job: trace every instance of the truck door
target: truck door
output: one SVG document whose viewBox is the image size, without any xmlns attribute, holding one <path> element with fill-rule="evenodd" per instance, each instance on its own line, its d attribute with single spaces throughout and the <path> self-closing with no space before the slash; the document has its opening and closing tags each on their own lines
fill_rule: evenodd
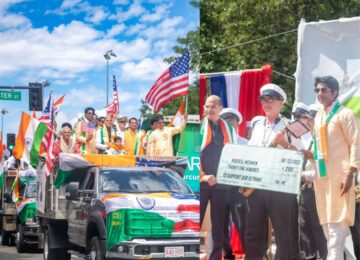
<svg viewBox="0 0 360 260">
<path fill-rule="evenodd" d="M 81 208 L 79 209 L 79 213 L 78 217 L 79 221 L 79 226 L 78 233 L 80 234 L 81 238 L 81 243 L 85 245 L 86 245 L 86 231 L 89 213 L 89 212 L 91 205 L 92 200 L 95 198 L 96 192 L 96 188 L 95 190 L 96 184 L 96 168 L 92 168 L 89 172 L 81 188 L 81 197 L 80 199 L 82 202 Z"/>
<path fill-rule="evenodd" d="M 84 246 L 86 241 L 84 237 L 85 237 L 85 233 L 87 214 L 85 209 L 87 209 L 89 204 L 90 204 L 89 193 L 86 189 L 89 187 L 94 186 L 94 170 L 90 169 L 85 175 L 82 179 L 79 184 L 78 195 L 78 201 L 69 201 L 68 220 L 68 233 L 70 242 L 71 242 L 77 245 Z"/>
</svg>

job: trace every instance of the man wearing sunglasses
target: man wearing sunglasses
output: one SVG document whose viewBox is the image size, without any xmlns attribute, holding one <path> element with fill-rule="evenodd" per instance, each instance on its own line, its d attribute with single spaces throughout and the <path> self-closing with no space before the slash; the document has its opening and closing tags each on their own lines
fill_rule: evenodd
<svg viewBox="0 0 360 260">
<path fill-rule="evenodd" d="M 96 152 L 95 141 L 95 132 L 96 132 L 94 120 L 95 116 L 95 109 L 91 107 L 86 107 L 84 113 L 84 117 L 80 119 L 77 123 L 75 128 L 76 142 L 77 150 L 79 150 L 81 154 L 95 154 Z"/>
<path fill-rule="evenodd" d="M 355 211 L 354 178 L 359 170 L 360 164 L 360 123 L 353 111 L 341 105 L 337 98 L 339 94 L 339 85 L 337 80 L 333 76 L 315 77 L 315 90 L 316 96 L 321 106 L 315 118 L 314 132 L 315 136 L 314 141 L 314 159 L 317 171 L 314 182 L 316 202 L 320 223 L 323 227 L 327 240 L 328 254 L 327 259 L 342 260 L 346 236 L 349 234 L 349 226 L 354 225 Z"/>
<path fill-rule="evenodd" d="M 285 260 L 300 259 L 298 244 L 297 219 L 297 199 L 295 194 L 291 194 L 274 191 L 255 189 L 248 198 L 248 211 L 245 235 L 245 246 L 246 260 L 262 260 L 265 256 L 268 246 L 268 218 L 270 218 L 275 233 L 276 249 L 275 259 Z M 280 148 L 291 149 L 296 149 L 295 145 L 290 143 L 290 136 L 283 130 L 287 124 L 288 120 L 280 115 L 280 111 L 283 105 L 286 101 L 286 93 L 278 86 L 274 84 L 266 84 L 260 90 L 259 100 L 266 116 L 255 122 L 248 145 L 263 146 L 263 147 L 276 146 Z"/>
</svg>

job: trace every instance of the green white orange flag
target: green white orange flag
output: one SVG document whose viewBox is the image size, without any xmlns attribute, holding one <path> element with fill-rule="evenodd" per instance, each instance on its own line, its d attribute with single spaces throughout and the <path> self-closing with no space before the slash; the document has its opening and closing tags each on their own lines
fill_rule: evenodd
<svg viewBox="0 0 360 260">
<path fill-rule="evenodd" d="M 101 199 L 105 205 L 107 216 L 107 249 L 109 249 L 118 243 L 131 240 L 137 237 L 149 237 L 153 238 L 170 237 L 176 238 L 187 237 L 191 237 L 198 238 L 200 229 L 199 208 L 200 207 L 199 200 L 193 195 L 186 195 L 174 193 L 165 193 L 133 194 L 110 194 L 103 197 Z"/>
<path fill-rule="evenodd" d="M 16 203 L 16 210 L 21 223 L 23 223 L 27 221 L 27 220 L 36 216 L 37 216 L 36 199 L 34 198 L 27 198 Z"/>
<path fill-rule="evenodd" d="M 40 146 L 43 139 L 45 135 L 48 130 L 48 126 L 44 123 L 43 123 L 24 112 L 23 111 L 22 115 L 18 133 L 15 146 L 13 152 L 13 156 L 18 159 L 21 159 L 30 164 L 32 167 L 37 168 L 39 157 Z"/>
<path fill-rule="evenodd" d="M 169 122 L 168 126 L 171 126 L 180 127 L 183 119 L 185 103 L 184 100 L 183 100 L 179 107 L 178 111 L 177 112 L 170 122 Z"/>
</svg>

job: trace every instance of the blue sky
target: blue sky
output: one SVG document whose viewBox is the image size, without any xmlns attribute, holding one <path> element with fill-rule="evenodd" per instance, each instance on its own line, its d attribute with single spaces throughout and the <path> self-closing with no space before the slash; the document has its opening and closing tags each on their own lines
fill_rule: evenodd
<svg viewBox="0 0 360 260">
<path fill-rule="evenodd" d="M 66 96 L 57 120 L 59 124 L 66 121 L 73 122 L 88 105 L 98 109 L 103 109 L 106 102 L 106 61 L 103 55 L 110 49 L 118 56 L 109 60 L 109 100 L 112 100 L 112 75 L 116 75 L 120 105 L 120 114 L 139 117 L 140 102 L 157 78 L 169 65 L 164 63 L 163 59 L 174 54 L 172 48 L 176 43 L 176 38 L 185 36 L 188 31 L 194 30 L 199 23 L 199 11 L 191 6 L 186 0 L 149 0 L 145 1 L 115 0 L 108 1 L 60 0 L 33 1 L 29 0 L 0 0 L 0 86 L 27 86 L 29 82 L 43 82 L 47 79 L 51 84 L 44 92 L 44 105 L 52 89 L 56 99 L 65 93 Z M 28 109 L 28 90 L 21 90 L 22 101 L 0 101 L 0 109 L 6 109 L 10 112 L 4 116 L 4 133 L 17 133 L 21 111 L 32 113 Z"/>
</svg>

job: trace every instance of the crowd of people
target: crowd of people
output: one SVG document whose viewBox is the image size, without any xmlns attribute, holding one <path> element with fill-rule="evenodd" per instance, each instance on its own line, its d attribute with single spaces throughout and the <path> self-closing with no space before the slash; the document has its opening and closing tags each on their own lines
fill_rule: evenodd
<svg viewBox="0 0 360 260">
<path fill-rule="evenodd" d="M 331 76 L 315 78 L 314 91 L 319 104 L 308 106 L 300 102 L 292 109 L 292 121 L 281 115 L 280 111 L 287 98 L 282 88 L 274 84 L 266 84 L 260 90 L 259 100 L 262 106 L 265 116 L 256 116 L 251 123 L 249 140 L 239 137 L 234 132 L 242 121 L 241 114 L 235 109 L 222 109 L 221 97 L 212 95 L 207 98 L 204 108 L 205 117 L 202 127 L 200 190 L 201 205 L 200 214 L 201 225 L 204 221 L 205 213 L 209 202 L 212 240 L 212 250 L 207 259 L 215 260 L 226 259 L 236 259 L 229 245 L 229 218 L 233 221 L 243 247 L 246 260 L 259 260 L 266 259 L 272 228 L 274 232 L 276 247 L 275 259 L 280 260 L 303 259 L 317 259 L 340 260 L 344 257 L 345 239 L 351 232 L 356 259 L 360 259 L 360 217 L 359 204 L 355 200 L 354 185 L 359 181 L 360 153 L 360 122 L 353 111 L 341 105 L 338 100 L 339 90 L 338 80 Z M 240 188 L 217 183 L 217 172 L 222 148 L 229 143 L 285 149 L 301 151 L 304 157 L 300 194 L 293 194 L 280 191 Z M 298 121 L 309 131 L 297 137 L 288 128 L 289 122 Z"/>
<path fill-rule="evenodd" d="M 166 156 L 173 156 L 173 150 L 172 139 L 173 135 L 177 134 L 184 130 L 186 126 L 187 114 L 185 114 L 181 126 L 174 127 L 166 126 L 162 115 L 154 114 L 150 120 L 151 128 L 145 130 L 137 119 L 133 117 L 128 119 L 126 116 L 115 117 L 110 115 L 103 117 L 97 117 L 95 113 L 95 109 L 91 107 L 87 107 L 84 112 L 84 116 L 77 121 L 74 126 L 67 122 L 63 123 L 54 146 L 54 155 L 57 156 L 61 153 L 96 154 L 131 155 Z"/>
</svg>

